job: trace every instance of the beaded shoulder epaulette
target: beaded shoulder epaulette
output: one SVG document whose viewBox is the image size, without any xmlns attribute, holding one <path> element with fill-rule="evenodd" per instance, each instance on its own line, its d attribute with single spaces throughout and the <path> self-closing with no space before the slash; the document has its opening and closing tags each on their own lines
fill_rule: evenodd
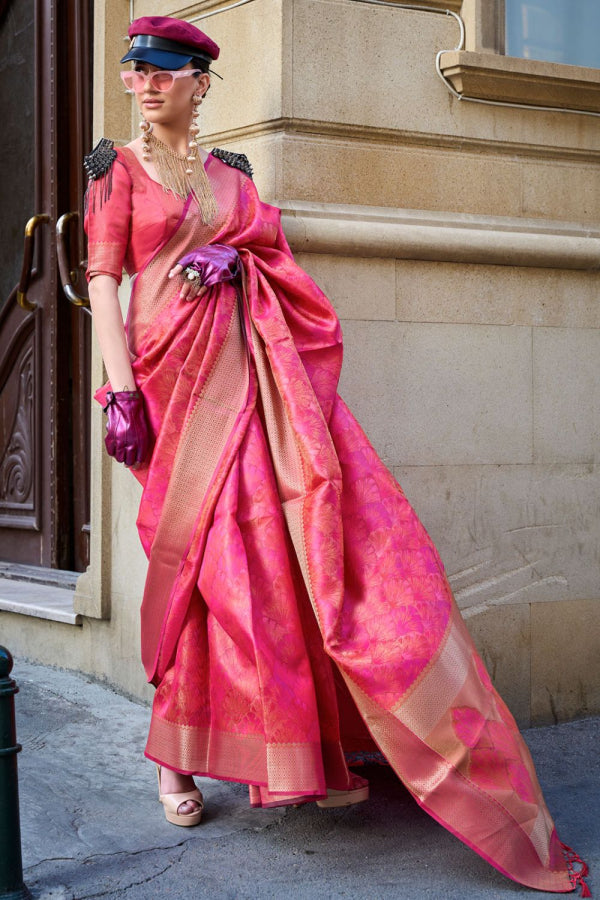
<svg viewBox="0 0 600 900">
<path fill-rule="evenodd" d="M 253 175 L 253 169 L 246 155 L 225 150 L 218 148 L 213 148 L 210 153 L 228 165 L 239 169 L 252 179 Z"/>
<path fill-rule="evenodd" d="M 106 138 L 101 138 L 93 149 L 88 155 L 84 156 L 84 166 L 88 174 L 89 179 L 95 180 L 106 173 L 111 167 L 114 161 L 117 157 L 117 153 L 114 147 L 114 142 Z"/>
<path fill-rule="evenodd" d="M 114 142 L 106 138 L 101 138 L 91 152 L 84 156 L 84 166 L 88 175 L 88 186 L 84 199 L 85 212 L 88 211 L 90 196 L 92 201 L 92 211 L 95 212 L 96 192 L 99 196 L 100 208 L 103 202 L 107 201 L 112 191 L 112 166 L 118 154 L 114 148 Z M 102 178 L 101 190 L 96 191 L 96 183 Z"/>
</svg>

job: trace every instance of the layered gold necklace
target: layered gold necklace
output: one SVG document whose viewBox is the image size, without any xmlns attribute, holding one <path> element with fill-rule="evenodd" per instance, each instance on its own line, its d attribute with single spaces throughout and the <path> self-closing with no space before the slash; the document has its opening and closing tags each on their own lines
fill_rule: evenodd
<svg viewBox="0 0 600 900">
<path fill-rule="evenodd" d="M 218 209 L 214 194 L 196 143 L 190 149 L 189 155 L 182 155 L 157 138 L 149 129 L 144 135 L 146 147 L 165 191 L 170 191 L 185 201 L 191 191 L 197 201 L 202 220 L 206 225 L 214 222 Z"/>
</svg>

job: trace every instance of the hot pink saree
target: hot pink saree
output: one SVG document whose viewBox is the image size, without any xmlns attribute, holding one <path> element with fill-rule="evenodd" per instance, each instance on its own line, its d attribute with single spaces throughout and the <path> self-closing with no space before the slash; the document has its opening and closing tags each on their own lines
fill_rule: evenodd
<svg viewBox="0 0 600 900">
<path fill-rule="evenodd" d="M 435 547 L 402 493 L 336 391 L 343 356 L 339 322 L 327 298 L 293 261 L 280 227 L 278 210 L 261 202 L 249 178 L 211 156 L 206 165 L 220 210 L 217 224 L 203 226 L 191 197 L 184 205 L 149 179 L 130 151 L 121 150 L 114 165 L 112 194 L 99 211 L 89 214 L 90 272 L 119 272 L 123 261 L 135 277 L 127 325 L 137 384 L 143 392 L 156 440 L 150 464 L 135 473 L 144 486 L 137 527 L 150 563 L 142 607 L 142 655 L 148 678 L 156 689 L 146 755 L 177 770 L 249 783 L 252 804 L 267 806 L 321 799 L 329 788 L 348 789 L 361 781 L 347 770 L 345 751 L 379 749 L 421 806 L 504 874 L 526 885 L 547 891 L 568 892 L 583 878 L 567 862 L 539 786 L 531 758 L 508 709 L 494 689 L 456 607 Z M 237 247 L 243 266 L 243 284 L 217 284 L 198 303 L 183 302 L 167 272 L 184 253 L 210 242 Z"/>
</svg>

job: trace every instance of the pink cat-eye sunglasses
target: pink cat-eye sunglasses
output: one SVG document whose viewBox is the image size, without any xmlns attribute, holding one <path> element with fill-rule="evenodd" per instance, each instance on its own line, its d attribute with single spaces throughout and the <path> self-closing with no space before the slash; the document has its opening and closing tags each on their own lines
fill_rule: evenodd
<svg viewBox="0 0 600 900">
<path fill-rule="evenodd" d="M 140 71 L 130 70 L 120 72 L 120 76 L 128 91 L 138 93 L 143 92 L 148 80 L 155 91 L 164 93 L 171 90 L 176 79 L 201 74 L 201 70 L 186 69 L 173 71 L 169 70 L 159 70 L 149 73 L 145 73 Z"/>
</svg>

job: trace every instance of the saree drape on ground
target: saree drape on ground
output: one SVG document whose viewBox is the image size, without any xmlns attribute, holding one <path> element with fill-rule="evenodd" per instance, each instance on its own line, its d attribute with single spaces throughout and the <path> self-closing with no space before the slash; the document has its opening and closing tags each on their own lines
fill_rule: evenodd
<svg viewBox="0 0 600 900">
<path fill-rule="evenodd" d="M 142 655 L 148 678 L 156 687 L 147 756 L 181 771 L 249 783 L 253 805 L 277 805 L 323 798 L 327 788 L 348 789 L 361 781 L 347 770 L 344 751 L 379 748 L 421 807 L 503 873 L 531 887 L 556 892 L 570 892 L 578 878 L 570 874 L 528 751 L 509 711 L 494 689 L 456 607 L 435 547 L 396 483 L 336 392 L 342 359 L 340 323 L 327 299 L 292 259 L 280 227 L 278 210 L 261 202 L 250 179 L 210 155 L 205 165 L 219 206 L 219 219 L 210 227 L 201 222 L 193 198 L 181 203 L 149 178 L 130 150 L 119 150 L 112 172 L 112 193 L 88 215 L 90 275 L 103 272 L 120 279 L 122 265 L 135 274 L 127 326 L 136 382 L 142 391 L 156 441 L 150 464 L 135 473 L 144 487 L 137 527 L 150 563 L 142 607 Z M 211 242 L 236 247 L 243 265 L 243 283 L 215 285 L 197 302 L 182 301 L 167 273 L 184 253 Z"/>
</svg>

